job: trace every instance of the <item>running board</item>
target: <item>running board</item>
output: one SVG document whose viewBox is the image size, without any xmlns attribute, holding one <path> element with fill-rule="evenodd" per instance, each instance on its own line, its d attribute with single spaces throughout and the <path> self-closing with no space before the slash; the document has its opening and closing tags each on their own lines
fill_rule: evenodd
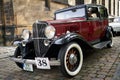
<svg viewBox="0 0 120 80">
<path fill-rule="evenodd" d="M 97 49 L 101 49 L 107 45 L 107 44 L 111 42 L 109 41 L 105 41 L 94 45 L 92 46 Z"/>
</svg>

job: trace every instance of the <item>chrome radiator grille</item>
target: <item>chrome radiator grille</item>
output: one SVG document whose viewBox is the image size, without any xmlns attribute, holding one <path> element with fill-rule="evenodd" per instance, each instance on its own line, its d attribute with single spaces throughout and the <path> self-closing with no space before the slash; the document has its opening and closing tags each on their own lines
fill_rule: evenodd
<svg viewBox="0 0 120 80">
<path fill-rule="evenodd" d="M 47 23 L 43 22 L 45 23 L 41 22 L 39 23 L 38 21 L 38 23 L 34 23 L 33 26 L 33 38 L 34 42 L 35 52 L 37 57 L 41 57 L 45 55 L 43 54 L 46 54 L 49 48 L 49 47 L 44 45 L 44 41 L 46 38 L 45 34 L 44 33 L 46 26 L 47 28 Z"/>
<path fill-rule="evenodd" d="M 33 28 L 33 38 L 41 38 L 42 39 L 47 37 L 45 35 L 44 32 L 47 25 L 46 23 L 34 23 Z"/>
</svg>

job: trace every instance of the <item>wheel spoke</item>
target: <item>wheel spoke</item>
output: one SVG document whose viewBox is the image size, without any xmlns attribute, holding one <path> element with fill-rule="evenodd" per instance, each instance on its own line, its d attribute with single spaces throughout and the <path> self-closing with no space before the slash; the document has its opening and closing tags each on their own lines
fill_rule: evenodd
<svg viewBox="0 0 120 80">
<path fill-rule="evenodd" d="M 74 54 L 77 52 L 74 50 L 73 53 Z"/>
<path fill-rule="evenodd" d="M 72 70 L 72 65 L 70 65 L 70 70 Z"/>
<path fill-rule="evenodd" d="M 76 48 L 73 48 L 69 50 L 67 55 L 66 58 L 66 62 L 67 66 L 70 71 L 73 71 L 76 66 L 76 69 L 78 65 L 76 64 L 78 64 L 78 60 L 75 62 L 73 60 L 73 64 L 71 64 L 70 59 L 71 58 L 72 59 L 74 59 L 69 56 L 73 55 L 75 55 L 73 56 L 78 58 L 77 55 L 78 57 L 78 52 Z"/>
<path fill-rule="evenodd" d="M 74 50 L 74 49 L 72 49 L 71 51 L 73 54 Z"/>
</svg>

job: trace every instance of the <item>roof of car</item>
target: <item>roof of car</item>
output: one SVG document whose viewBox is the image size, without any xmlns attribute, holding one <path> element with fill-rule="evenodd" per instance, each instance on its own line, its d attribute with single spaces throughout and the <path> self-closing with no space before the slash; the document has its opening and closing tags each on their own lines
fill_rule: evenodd
<svg viewBox="0 0 120 80">
<path fill-rule="evenodd" d="M 80 5 L 72 6 L 71 7 L 60 9 L 54 12 L 57 13 L 65 11 L 76 8 L 84 7 L 88 6 L 86 7 L 95 7 L 104 6 L 102 5 L 90 4 L 84 4 Z"/>
</svg>

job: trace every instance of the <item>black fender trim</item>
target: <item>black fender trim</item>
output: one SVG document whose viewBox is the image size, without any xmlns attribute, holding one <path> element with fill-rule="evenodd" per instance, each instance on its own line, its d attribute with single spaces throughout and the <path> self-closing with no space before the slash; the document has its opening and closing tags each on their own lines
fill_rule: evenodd
<svg viewBox="0 0 120 80">
<path fill-rule="evenodd" d="M 111 32 L 114 34 L 113 30 L 111 26 L 109 26 L 106 28 L 106 32 L 105 35 L 104 40 L 109 40 L 111 37 Z"/>
<path fill-rule="evenodd" d="M 58 57 L 59 55 L 59 51 L 63 45 L 64 45 L 70 42 L 74 42 L 78 43 L 81 47 L 83 51 L 87 49 L 93 49 L 93 46 L 89 43 L 82 37 L 78 34 L 76 33 L 69 33 L 64 35 L 63 35 L 60 37 L 59 37 L 52 42 L 51 45 L 50 49 L 49 50 L 46 54 L 45 56 L 48 57 L 48 56 L 51 57 L 60 58 Z"/>
<path fill-rule="evenodd" d="M 114 37 L 115 35 L 116 37 L 116 32 L 114 31 L 112 26 L 109 26 L 108 25 L 107 30 L 112 31 Z"/>
<path fill-rule="evenodd" d="M 86 42 L 81 36 L 76 33 L 70 33 L 66 34 L 60 37 L 53 42 L 53 44 L 60 45 L 67 43 L 75 39 L 79 39 Z"/>
<path fill-rule="evenodd" d="M 112 31 L 113 31 L 113 29 L 110 25 L 109 27 L 108 25 L 107 30 Z"/>
<path fill-rule="evenodd" d="M 82 36 L 76 33 L 69 33 L 67 34 L 66 34 L 60 37 L 56 40 L 53 42 L 53 44 L 58 45 L 63 45 L 72 41 L 74 41 L 81 45 L 82 43 L 83 47 L 92 48 L 93 48 L 91 44 L 86 41 Z"/>
</svg>

